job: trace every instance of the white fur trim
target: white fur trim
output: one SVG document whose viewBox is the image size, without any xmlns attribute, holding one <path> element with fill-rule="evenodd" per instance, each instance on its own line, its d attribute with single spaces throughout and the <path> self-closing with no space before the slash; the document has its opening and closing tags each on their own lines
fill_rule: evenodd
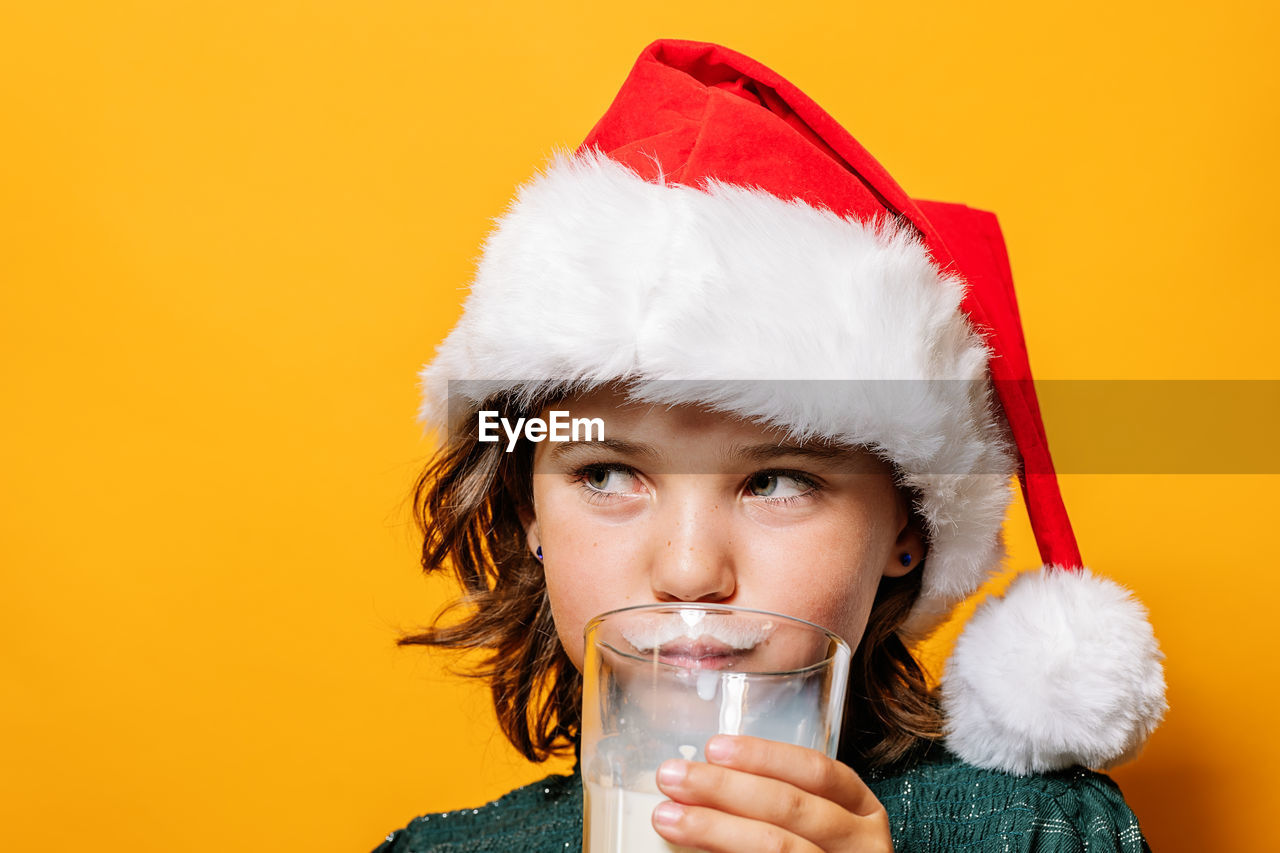
<svg viewBox="0 0 1280 853">
<path fill-rule="evenodd" d="M 1004 556 L 1000 534 L 1016 460 L 987 380 L 988 351 L 960 308 L 964 282 L 939 270 L 923 244 L 908 230 L 886 222 L 860 222 L 758 190 L 715 183 L 699 188 L 648 181 L 601 154 L 558 156 L 544 173 L 527 183 L 488 240 L 461 319 L 423 373 L 423 421 L 437 430 L 447 424 L 449 380 L 481 380 L 454 414 L 455 429 L 490 392 L 516 391 L 529 401 L 552 388 L 582 388 L 620 379 L 633 383 L 633 398 L 666 403 L 696 402 L 789 430 L 795 438 L 824 437 L 875 448 L 899 467 L 907 485 L 918 490 L 930 541 L 921 598 L 905 631 L 920 635 L 989 576 Z"/>
<path fill-rule="evenodd" d="M 1088 572 L 1048 568 L 1018 576 L 1003 597 L 984 602 L 969 621 L 948 662 L 942 681 L 942 695 L 949 726 L 947 745 L 968 763 L 1022 775 L 1078 765 L 1102 769 L 1134 758 L 1167 710 L 1161 652 L 1143 606 L 1118 584 Z"/>
</svg>

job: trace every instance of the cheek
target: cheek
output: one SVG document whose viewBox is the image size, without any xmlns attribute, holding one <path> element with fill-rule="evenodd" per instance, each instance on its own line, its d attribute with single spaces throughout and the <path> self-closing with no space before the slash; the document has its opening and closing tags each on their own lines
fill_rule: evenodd
<svg viewBox="0 0 1280 853">
<path fill-rule="evenodd" d="M 747 549 L 750 558 L 739 573 L 741 592 L 751 597 L 751 604 L 808 620 L 829 629 L 855 647 L 863 634 L 888 553 L 892 543 L 876 525 L 849 524 L 843 515 L 825 522 L 781 534 L 775 530 L 764 536 L 752 537 Z"/>
<path fill-rule="evenodd" d="M 600 613 L 638 603 L 647 603 L 647 598 L 637 599 L 634 566 L 638 543 L 632 541 L 637 534 L 625 528 L 603 524 L 583 511 L 580 498 L 550 490 L 539 503 L 539 532 L 544 554 L 543 567 L 548 596 L 560 641 L 576 667 L 581 669 L 583 657 L 583 629 L 589 620 Z"/>
<path fill-rule="evenodd" d="M 857 648 L 865 631 L 880 578 L 878 574 L 868 574 L 861 578 L 859 584 L 840 602 L 837 612 L 833 614 L 833 630 L 847 642 L 852 650 Z"/>
<path fill-rule="evenodd" d="M 562 645 L 576 667 L 581 671 L 583 659 L 583 631 L 590 618 L 607 608 L 594 601 L 590 592 L 594 587 L 582 581 L 574 566 L 564 566 L 564 559 L 549 556 L 543 561 L 548 597 L 557 634 Z"/>
<path fill-rule="evenodd" d="M 865 630 L 880 576 L 872 572 L 858 573 L 851 571 L 829 576 L 810 576 L 804 583 L 797 583 L 780 592 L 779 598 L 786 597 L 769 608 L 813 622 L 834 632 L 848 643 L 851 648 L 856 648 Z"/>
</svg>

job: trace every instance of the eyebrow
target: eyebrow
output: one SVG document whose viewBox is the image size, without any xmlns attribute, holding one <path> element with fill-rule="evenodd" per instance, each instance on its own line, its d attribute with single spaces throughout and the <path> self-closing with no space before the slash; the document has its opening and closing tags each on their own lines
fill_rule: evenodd
<svg viewBox="0 0 1280 853">
<path fill-rule="evenodd" d="M 661 454 L 657 448 L 652 445 L 611 438 L 603 438 L 597 441 L 573 441 L 557 444 L 550 450 L 549 461 L 559 461 L 566 457 L 579 453 L 603 449 L 610 450 L 620 454 L 655 461 L 661 459 Z"/>
<path fill-rule="evenodd" d="M 759 464 L 790 456 L 825 461 L 847 460 L 853 448 L 837 445 L 808 445 L 784 443 L 762 443 L 753 445 L 734 444 L 728 447 L 722 455 L 722 459 Z M 557 443 L 550 451 L 550 461 L 557 462 L 577 454 L 605 449 L 624 455 L 655 461 L 661 460 L 663 453 L 653 445 L 613 438 L 607 438 L 596 441 L 584 441 Z"/>
<path fill-rule="evenodd" d="M 854 448 L 837 445 L 806 445 L 782 443 L 766 443 L 753 445 L 732 445 L 725 454 L 727 458 L 741 458 L 753 463 L 762 463 L 771 461 L 780 457 L 793 456 L 823 461 L 846 460 Z"/>
</svg>

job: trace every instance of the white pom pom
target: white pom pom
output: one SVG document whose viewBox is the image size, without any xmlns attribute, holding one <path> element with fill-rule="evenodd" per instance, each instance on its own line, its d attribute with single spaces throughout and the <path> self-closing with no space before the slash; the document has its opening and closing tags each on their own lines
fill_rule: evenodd
<svg viewBox="0 0 1280 853">
<path fill-rule="evenodd" d="M 942 699 L 947 718 L 947 746 L 967 763 L 1022 775 L 1078 765 L 1101 769 L 1134 758 L 1167 710 L 1161 653 L 1143 606 L 1118 584 L 1087 572 L 1047 568 L 1017 577 L 1003 597 L 986 600 L 968 622 L 948 662 L 942 680 Z"/>
</svg>

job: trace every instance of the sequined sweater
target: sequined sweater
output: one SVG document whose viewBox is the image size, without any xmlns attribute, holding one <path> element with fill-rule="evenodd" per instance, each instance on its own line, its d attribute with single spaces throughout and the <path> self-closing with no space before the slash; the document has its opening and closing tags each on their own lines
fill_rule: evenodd
<svg viewBox="0 0 1280 853">
<path fill-rule="evenodd" d="M 895 851 L 1036 851 L 1043 853 L 1074 851 L 1139 853 L 1150 849 L 1115 783 L 1107 776 L 1080 768 L 1023 777 L 973 767 L 937 749 L 934 754 L 895 774 L 865 773 L 864 778 L 888 813 Z M 577 771 L 570 775 L 555 775 L 513 791 L 483 807 L 421 816 L 389 835 L 373 853 L 580 853 L 582 832 L 582 785 Z"/>
</svg>

